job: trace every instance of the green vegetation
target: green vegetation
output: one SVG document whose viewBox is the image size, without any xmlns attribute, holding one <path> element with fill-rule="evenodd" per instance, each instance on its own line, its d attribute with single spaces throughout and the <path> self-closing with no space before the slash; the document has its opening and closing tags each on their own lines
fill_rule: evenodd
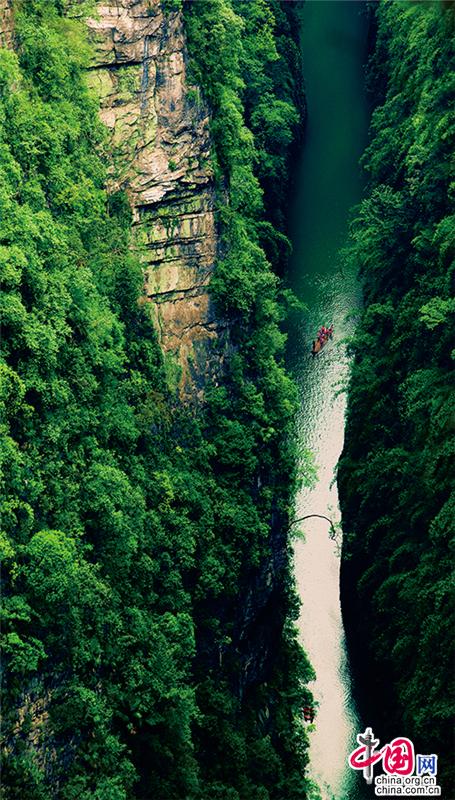
<svg viewBox="0 0 455 800">
<path fill-rule="evenodd" d="M 223 386 L 207 394 L 210 436 L 217 448 L 214 465 L 223 486 L 227 480 L 235 498 L 249 485 L 251 508 L 233 525 L 225 542 L 234 573 L 225 572 L 222 627 L 204 598 L 202 614 L 209 614 L 198 641 L 198 652 L 214 652 L 207 644 L 215 634 L 224 668 L 207 679 L 203 660 L 199 678 L 198 702 L 207 715 L 200 731 L 200 749 L 209 756 L 202 764 L 212 798 L 305 798 L 307 785 L 303 775 L 307 737 L 301 723 L 302 702 L 310 696 L 301 683 L 313 674 L 297 643 L 290 619 L 298 614 L 286 556 L 286 532 L 290 502 L 295 486 L 295 455 L 291 437 L 295 407 L 294 390 L 280 363 L 285 340 L 277 326 L 284 312 L 277 304 L 277 279 L 270 267 L 281 268 L 290 246 L 283 232 L 271 223 L 281 224 L 283 207 L 276 205 L 274 218 L 263 206 L 262 172 L 265 158 L 280 148 L 275 132 L 261 140 L 256 131 L 249 108 L 264 90 L 286 108 L 294 129 L 288 131 L 288 146 L 300 117 L 294 102 L 300 98 L 297 48 L 293 38 L 295 27 L 292 8 L 276 3 L 213 0 L 185 5 L 185 18 L 193 76 L 211 105 L 215 168 L 220 196 L 219 212 L 225 253 L 210 284 L 219 308 L 231 321 L 232 353 Z M 216 583 L 220 541 L 206 542 L 204 578 Z M 276 176 L 281 175 L 284 202 L 290 146 L 285 147 L 277 157 Z M 250 597 L 252 580 L 256 582 L 256 601 L 262 595 L 260 615 L 251 618 Z M 272 565 L 275 587 L 267 594 L 267 571 Z M 233 675 L 238 685 L 232 694 Z M 228 618 L 237 622 L 225 628 Z"/>
<path fill-rule="evenodd" d="M 83 25 L 62 15 L 60 0 L 20 0 L 15 9 L 17 54 L 0 50 L 0 186 L 3 337 L 1 366 L 2 454 L 3 644 L 8 675 L 3 702 L 6 743 L 3 785 L 6 800 L 128 800 L 279 800 L 305 798 L 305 736 L 299 711 L 310 699 L 303 685 L 312 672 L 297 644 L 291 620 L 297 608 L 289 575 L 286 530 L 295 482 L 295 460 L 289 436 L 295 405 L 293 388 L 280 365 L 283 338 L 278 329 L 277 283 L 262 246 L 278 261 L 288 249 L 285 237 L 264 216 L 260 184 L 269 168 L 285 180 L 286 158 L 282 155 L 298 116 L 288 93 L 295 90 L 291 65 L 280 53 L 295 53 L 290 27 L 291 11 L 276 3 L 212 1 L 191 4 L 187 21 L 193 44 L 203 34 L 199 65 L 219 63 L 219 71 L 200 81 L 214 109 L 213 123 L 220 183 L 227 177 L 229 201 L 222 210 L 226 255 L 216 274 L 218 304 L 235 324 L 229 372 L 223 385 L 208 393 L 206 410 L 197 414 L 176 404 L 165 378 L 166 370 L 141 293 L 142 271 L 129 249 L 131 213 L 125 195 L 105 192 L 106 140 L 83 77 L 88 58 Z M 269 98 L 262 112 L 253 92 Z"/>
<path fill-rule="evenodd" d="M 346 536 L 342 574 L 345 617 L 361 684 L 365 694 L 366 720 L 370 709 L 383 728 L 374 732 L 386 740 L 404 734 L 414 739 L 418 753 L 439 753 L 444 795 L 453 796 L 453 760 L 451 722 L 454 702 L 452 640 L 455 626 L 452 576 L 454 500 L 453 487 L 453 373 L 454 311 L 453 298 L 455 225 L 450 167 L 455 129 L 449 110 L 453 69 L 453 9 L 450 4 L 381 2 L 376 9 L 377 41 L 370 72 L 377 103 L 372 120 L 372 138 L 364 158 L 371 186 L 352 226 L 350 256 L 359 265 L 364 287 L 365 307 L 359 326 L 350 391 L 345 450 L 339 468 L 339 488 Z"/>
<path fill-rule="evenodd" d="M 226 240 L 229 244 L 229 256 L 218 267 L 217 284 L 218 296 L 224 306 L 248 316 L 255 296 L 273 292 L 275 284 L 263 254 L 274 264 L 283 266 L 289 251 L 289 243 L 285 236 L 285 204 L 288 194 L 288 165 L 293 152 L 291 145 L 298 140 L 302 105 L 299 52 L 296 42 L 297 26 L 294 6 L 274 0 L 211 0 L 205 3 L 187 3 L 186 15 L 194 79 L 203 89 L 212 109 L 212 133 L 216 146 L 216 171 L 221 189 L 227 180 L 230 203 L 222 211 Z"/>
</svg>

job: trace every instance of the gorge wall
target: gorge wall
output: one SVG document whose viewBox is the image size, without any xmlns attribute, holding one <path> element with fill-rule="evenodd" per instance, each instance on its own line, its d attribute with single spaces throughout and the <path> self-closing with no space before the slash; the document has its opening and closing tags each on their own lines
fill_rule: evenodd
<svg viewBox="0 0 455 800">
<path fill-rule="evenodd" d="M 418 752 L 438 754 L 438 779 L 443 796 L 454 797 L 452 726 L 455 693 L 450 655 L 455 616 L 453 589 L 453 522 L 455 498 L 451 462 L 454 440 L 454 311 L 453 290 L 455 274 L 453 201 L 450 180 L 455 128 L 451 117 L 454 19 L 449 3 L 407 4 L 382 2 L 375 6 L 376 46 L 368 72 L 375 99 L 370 142 L 363 159 L 369 174 L 369 190 L 353 221 L 349 254 L 362 276 L 364 305 L 350 384 L 345 444 L 337 473 L 344 531 L 341 592 L 345 623 L 363 716 L 383 743 L 393 736 L 408 736 Z"/>
<path fill-rule="evenodd" d="M 81 16 L 90 5 L 47 0 L 24 0 L 3 6 L 6 48 L 0 50 L 0 208 L 3 223 L 0 251 L 4 281 L 0 403 L 5 496 L 2 536 L 6 659 L 4 780 L 6 800 L 172 799 L 278 800 L 290 788 L 296 800 L 305 797 L 305 735 L 299 710 L 310 699 L 303 682 L 312 674 L 291 625 L 295 609 L 286 530 L 296 474 L 291 432 L 295 402 L 294 390 L 283 368 L 277 281 L 269 258 L 287 250 L 286 238 L 265 216 L 260 179 L 266 175 L 277 191 L 267 197 L 275 210 L 283 198 L 288 174 L 287 149 L 301 120 L 295 103 L 298 56 L 290 6 L 276 2 L 224 0 L 186 4 L 184 11 L 192 69 L 210 105 L 212 124 L 197 86 L 187 86 L 185 38 L 177 2 L 100 4 L 87 25 Z M 219 312 L 229 320 L 229 357 L 216 381 L 228 329 L 214 319 L 207 288 L 217 256 L 210 288 Z M 215 151 L 223 224 L 223 248 L 219 248 L 211 157 Z M 175 386 L 184 398 L 195 398 L 207 386 L 203 404 L 176 403 Z"/>
<path fill-rule="evenodd" d="M 12 4 L 12 0 L 1 0 L 0 5 L 0 47 L 11 47 L 13 39 L 13 27 Z"/>
<path fill-rule="evenodd" d="M 109 182 L 111 191 L 126 190 L 133 210 L 133 246 L 141 258 L 145 271 L 145 294 L 152 307 L 161 347 L 180 369 L 179 386 L 187 397 L 201 396 L 203 384 L 213 379 L 216 370 L 213 346 L 226 329 L 214 311 L 207 288 L 213 271 L 218 249 L 215 210 L 216 203 L 209 128 L 209 111 L 199 89 L 190 83 L 182 11 L 166 12 L 159 0 L 119 0 L 98 3 L 96 15 L 88 21 L 94 53 L 87 79 L 100 101 L 100 115 L 109 132 Z"/>
</svg>

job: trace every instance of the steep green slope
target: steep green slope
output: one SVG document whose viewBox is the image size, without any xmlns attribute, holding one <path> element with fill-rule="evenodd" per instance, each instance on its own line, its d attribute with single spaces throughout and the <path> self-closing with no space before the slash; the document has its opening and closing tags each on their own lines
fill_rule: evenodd
<svg viewBox="0 0 455 800">
<path fill-rule="evenodd" d="M 283 340 L 278 328 L 277 282 L 262 246 L 278 260 L 288 245 L 265 219 L 258 180 L 252 172 L 258 150 L 284 175 L 279 132 L 286 117 L 285 146 L 299 117 L 290 100 L 279 96 L 283 82 L 293 85 L 292 71 L 273 45 L 295 52 L 286 18 L 277 4 L 200 3 L 190 9 L 202 22 L 213 7 L 237 32 L 239 61 L 220 75 L 218 91 L 229 100 L 227 140 L 214 130 L 221 177 L 228 186 L 221 197 L 226 253 L 213 284 L 220 308 L 232 322 L 233 348 L 225 383 L 208 394 L 204 413 L 181 409 L 167 390 L 160 352 L 145 305 L 138 303 L 142 281 L 141 267 L 129 252 L 131 212 L 125 195 L 106 193 L 105 136 L 83 78 L 88 56 L 84 25 L 64 16 L 58 0 L 22 0 L 15 8 L 17 54 L 0 50 L 1 158 L 2 364 L 2 545 L 4 560 L 3 645 L 8 679 L 3 687 L 6 743 L 3 783 L 6 798 L 81 800 L 256 798 L 304 798 L 305 737 L 299 711 L 309 698 L 301 683 L 312 673 L 295 640 L 291 619 L 296 610 L 288 562 L 286 530 L 295 481 L 294 456 L 288 435 L 294 414 L 294 391 L 280 364 Z M 249 68 L 263 81 L 271 68 L 268 91 L 278 104 L 267 126 L 255 103 L 249 117 L 257 113 L 257 141 L 244 125 L 243 82 Z M 229 62 L 232 43 L 221 28 L 210 44 L 222 64 Z M 214 127 L 220 105 L 205 87 L 214 109 Z M 274 13 L 281 23 L 280 42 L 274 31 Z M 269 19 L 263 47 L 263 14 Z M 265 142 L 260 137 L 269 124 L 271 133 Z"/>
<path fill-rule="evenodd" d="M 376 8 L 377 44 L 370 72 L 377 105 L 372 118 L 372 137 L 364 159 L 370 178 L 369 191 L 353 223 L 349 256 L 358 264 L 363 281 L 365 306 L 353 348 L 355 359 L 350 387 L 345 449 L 339 467 L 338 478 L 345 534 L 342 591 L 345 620 L 364 697 L 367 721 L 377 720 L 382 729 L 374 730 L 384 741 L 403 734 L 413 738 L 418 752 L 440 754 L 446 796 L 450 796 L 452 743 L 450 720 L 454 703 L 453 668 L 454 595 L 452 582 L 454 499 L 453 486 L 454 415 L 453 360 L 455 304 L 453 300 L 455 225 L 450 160 L 453 153 L 455 126 L 449 107 L 453 93 L 453 7 L 448 3 L 411 3 L 381 2 Z"/>
</svg>

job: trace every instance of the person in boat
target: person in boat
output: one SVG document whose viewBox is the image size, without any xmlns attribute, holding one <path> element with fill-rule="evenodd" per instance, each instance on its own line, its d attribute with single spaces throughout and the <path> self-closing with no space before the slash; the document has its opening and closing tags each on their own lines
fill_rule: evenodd
<svg viewBox="0 0 455 800">
<path fill-rule="evenodd" d="M 305 707 L 304 706 L 303 711 L 304 720 L 309 722 L 312 723 L 314 719 L 315 713 L 314 714 L 314 709 L 310 707 Z"/>
<path fill-rule="evenodd" d="M 328 337 L 331 339 L 333 335 L 334 327 L 332 323 L 328 329 Z"/>
</svg>

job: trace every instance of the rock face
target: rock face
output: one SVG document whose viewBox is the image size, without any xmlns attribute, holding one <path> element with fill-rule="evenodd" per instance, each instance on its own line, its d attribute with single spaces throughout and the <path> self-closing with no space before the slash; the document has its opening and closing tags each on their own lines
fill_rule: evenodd
<svg viewBox="0 0 455 800">
<path fill-rule="evenodd" d="M 208 110 L 197 89 L 188 83 L 186 48 L 181 12 L 165 14 L 159 0 L 111 0 L 97 4 L 97 15 L 88 21 L 95 52 L 93 65 L 89 71 L 89 84 L 99 97 L 101 118 L 109 130 L 111 155 L 110 180 L 112 190 L 125 189 L 131 201 L 134 217 L 134 244 L 144 264 L 146 297 L 150 301 L 161 345 L 182 392 L 198 396 L 206 383 L 214 377 L 219 361 L 213 357 L 215 340 L 223 339 L 224 326 L 215 317 L 207 290 L 217 253 L 214 180 L 211 162 Z"/>
<path fill-rule="evenodd" d="M 13 43 L 13 23 L 12 4 L 12 0 L 0 0 L 0 47 L 6 47 L 11 48 Z"/>
</svg>

